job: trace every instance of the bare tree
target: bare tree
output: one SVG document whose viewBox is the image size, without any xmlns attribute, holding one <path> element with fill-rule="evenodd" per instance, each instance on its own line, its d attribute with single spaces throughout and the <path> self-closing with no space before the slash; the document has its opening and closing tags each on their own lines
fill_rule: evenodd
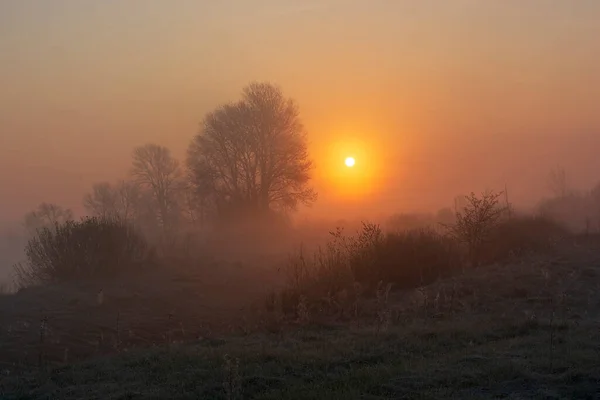
<svg viewBox="0 0 600 400">
<path fill-rule="evenodd" d="M 199 224 L 200 226 L 204 224 L 205 220 L 206 212 L 205 199 L 201 197 L 201 192 L 195 190 L 191 185 L 187 185 L 182 191 L 181 201 L 182 199 L 182 207 L 187 219 L 192 225 Z"/>
<path fill-rule="evenodd" d="M 39 205 L 37 209 L 25 215 L 24 220 L 24 225 L 29 234 L 35 234 L 37 230 L 46 227 L 50 227 L 58 223 L 62 223 L 73 219 L 73 214 L 71 210 L 54 204 L 44 202 Z"/>
<path fill-rule="evenodd" d="M 117 204 L 117 193 L 115 188 L 108 182 L 102 182 L 92 185 L 92 192 L 85 195 L 83 201 L 83 205 L 87 212 L 93 216 L 97 216 L 103 218 L 113 218 L 118 215 Z"/>
<path fill-rule="evenodd" d="M 309 185 L 312 163 L 308 154 L 305 131 L 300 119 L 298 107 L 294 101 L 285 97 L 280 88 L 268 83 L 252 83 L 244 89 L 242 101 L 222 106 L 207 115 L 203 121 L 201 131 L 193 140 L 188 149 L 187 165 L 191 183 L 202 200 L 211 202 L 221 214 L 225 210 L 242 210 L 259 213 L 274 210 L 295 210 L 299 203 L 309 205 L 316 199 L 316 193 Z"/>
<path fill-rule="evenodd" d="M 85 195 L 83 202 L 84 208 L 93 216 L 97 216 L 103 218 L 119 218 L 130 222 L 136 219 L 136 209 L 139 203 L 140 193 L 139 186 L 134 182 L 122 180 L 115 184 L 104 182 L 94 184 L 92 188 L 92 192 Z"/>
<path fill-rule="evenodd" d="M 122 180 L 117 183 L 116 188 L 118 196 L 117 197 L 117 206 L 119 215 L 126 221 L 133 221 L 137 219 L 139 207 L 142 195 L 140 187 L 136 182 Z"/>
<path fill-rule="evenodd" d="M 549 189 L 555 197 L 564 198 L 568 196 L 569 192 L 566 170 L 561 166 L 557 166 L 553 169 L 552 169 L 548 177 L 548 187 Z"/>
<path fill-rule="evenodd" d="M 133 153 L 133 161 L 132 174 L 136 183 L 142 187 L 149 190 L 156 205 L 158 213 L 157 218 L 165 234 L 172 228 L 174 214 L 177 207 L 177 199 L 178 193 L 182 186 L 181 176 L 181 170 L 178 161 L 172 157 L 170 151 L 166 147 L 153 144 L 148 144 L 136 148 Z"/>
</svg>

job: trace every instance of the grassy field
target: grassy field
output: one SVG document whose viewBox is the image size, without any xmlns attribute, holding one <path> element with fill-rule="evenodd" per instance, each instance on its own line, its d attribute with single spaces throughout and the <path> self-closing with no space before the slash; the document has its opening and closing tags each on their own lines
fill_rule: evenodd
<svg viewBox="0 0 600 400">
<path fill-rule="evenodd" d="M 190 313 L 185 317 L 190 327 L 201 324 L 228 325 L 236 329 L 206 330 L 191 341 L 187 336 L 184 344 L 172 337 L 163 339 L 161 346 L 118 343 L 111 351 L 77 354 L 81 361 L 60 358 L 66 347 L 73 346 L 77 337 L 85 336 L 73 322 L 81 323 L 87 317 L 88 327 L 104 324 L 106 330 L 112 325 L 98 317 L 117 296 L 108 296 L 102 306 L 94 305 L 96 294 L 89 296 L 86 308 L 72 304 L 70 314 L 64 316 L 63 333 L 71 320 L 71 336 L 64 336 L 62 343 L 43 342 L 44 361 L 36 365 L 36 359 L 31 357 L 18 368 L 18 346 L 40 351 L 39 339 L 34 335 L 17 343 L 15 336 L 7 336 L 5 322 L 16 320 L 27 307 L 33 311 L 39 303 L 42 293 L 21 293 L 0 298 L 3 338 L 0 358 L 5 362 L 0 383 L 0 399 L 161 399 L 161 398 L 206 399 L 412 399 L 466 398 L 466 399 L 512 398 L 512 399 L 600 399 L 600 249 L 596 243 L 570 243 L 554 255 L 530 257 L 508 265 L 489 266 L 467 271 L 460 276 L 438 282 L 413 292 L 392 292 L 385 302 L 366 300 L 358 319 L 323 318 L 308 315 L 303 322 L 284 322 L 280 314 L 256 314 L 251 322 L 250 299 L 256 299 L 258 308 L 261 289 L 269 285 L 256 286 L 252 291 L 249 278 L 239 271 L 239 279 L 214 277 L 213 292 L 190 298 L 194 284 L 187 280 L 169 293 L 171 302 L 160 311 L 175 307 L 177 302 Z M 124 332 L 127 321 L 137 314 L 140 325 L 145 314 L 122 303 Z M 169 329 L 139 325 L 140 331 L 154 332 L 156 342 Z M 13 337 L 12 344 L 4 345 L 7 337 Z M 6 318 L 11 303 L 15 311 Z M 233 270 L 219 277 L 234 276 Z M 46 312 L 50 311 L 50 303 L 46 301 Z"/>
</svg>

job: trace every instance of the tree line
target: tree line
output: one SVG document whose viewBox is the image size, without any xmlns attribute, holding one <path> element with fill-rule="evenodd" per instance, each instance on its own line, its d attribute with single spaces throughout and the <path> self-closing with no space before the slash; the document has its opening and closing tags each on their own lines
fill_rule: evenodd
<svg viewBox="0 0 600 400">
<path fill-rule="evenodd" d="M 264 82 L 254 82 L 244 88 L 240 100 L 221 105 L 207 114 L 201 122 L 199 131 L 191 140 L 184 163 L 177 160 L 167 147 L 152 142 L 133 149 L 131 167 L 127 178 L 114 182 L 96 182 L 83 199 L 83 206 L 90 216 L 117 219 L 133 223 L 141 229 L 167 237 L 183 226 L 203 225 L 247 218 L 266 218 L 285 215 L 297 209 L 299 205 L 311 205 L 316 199 L 316 193 L 310 184 L 313 163 L 308 150 L 306 132 L 301 120 L 298 105 L 293 99 L 286 97 L 278 86 Z M 25 224 L 31 230 L 72 219 L 72 212 L 55 205 L 45 203 L 26 216 Z"/>
</svg>

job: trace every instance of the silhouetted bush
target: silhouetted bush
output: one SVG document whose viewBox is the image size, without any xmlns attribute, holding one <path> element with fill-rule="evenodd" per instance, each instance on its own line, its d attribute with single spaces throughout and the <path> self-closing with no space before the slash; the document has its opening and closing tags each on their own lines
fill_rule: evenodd
<svg viewBox="0 0 600 400">
<path fill-rule="evenodd" d="M 434 227 L 436 224 L 435 216 L 431 214 L 421 213 L 399 213 L 391 216 L 387 222 L 387 227 L 389 231 L 400 232 L 410 231 L 420 229 L 426 229 Z"/>
<path fill-rule="evenodd" d="M 489 191 L 484 193 L 479 197 L 473 193 L 463 198 L 464 204 L 462 210 L 456 212 L 456 223 L 445 226 L 448 230 L 449 235 L 466 246 L 467 255 L 467 259 L 472 266 L 479 266 L 483 261 L 483 251 L 484 247 L 489 240 L 492 233 L 506 214 L 508 209 L 499 205 L 499 199 L 502 194 Z"/>
<path fill-rule="evenodd" d="M 450 238 L 441 235 L 430 229 L 417 230 L 388 234 L 379 241 L 370 252 L 371 260 L 365 264 L 353 262 L 352 266 L 354 275 L 359 282 L 368 285 L 369 289 L 374 289 L 379 282 L 392 283 L 395 288 L 413 288 L 430 283 L 441 277 L 450 275 L 461 268 L 461 259 L 458 246 L 455 241 Z"/>
<path fill-rule="evenodd" d="M 539 203 L 538 208 L 539 214 L 545 218 L 556 222 L 564 226 L 573 232 L 581 233 L 586 232 L 588 220 L 594 216 L 595 212 L 593 205 L 593 196 L 589 194 L 568 193 L 564 196 L 544 199 Z"/>
<path fill-rule="evenodd" d="M 332 239 L 324 246 L 319 248 L 313 253 L 308 255 L 302 246 L 298 252 L 291 254 L 285 269 L 286 277 L 286 288 L 280 293 L 281 299 L 281 307 L 285 313 L 293 313 L 303 298 L 310 302 L 312 306 L 320 308 L 321 304 L 326 303 L 338 293 L 351 287 L 355 280 L 349 265 L 350 255 L 350 249 L 347 238 L 342 235 L 342 230 L 338 228 L 335 232 L 331 232 Z"/>
<path fill-rule="evenodd" d="M 481 251 L 482 262 L 487 264 L 506 261 L 512 258 L 519 257 L 533 253 L 542 253 L 552 250 L 557 241 L 569 235 L 568 229 L 557 222 L 549 218 L 538 216 L 520 216 L 500 221 L 490 233 L 488 239 L 483 245 Z"/>
<path fill-rule="evenodd" d="M 501 262 L 535 253 L 551 251 L 559 240 L 570 234 L 567 229 L 549 219 L 541 217 L 525 216 L 516 217 L 500 215 L 502 209 L 496 206 L 497 195 L 491 194 L 479 202 L 474 198 L 472 209 L 465 212 L 460 229 L 466 235 L 464 241 L 455 235 L 441 234 L 432 229 L 424 229 L 384 234 L 378 225 L 365 223 L 356 236 L 344 236 L 341 229 L 331 233 L 332 239 L 325 245 L 309 256 L 302 250 L 290 257 L 287 267 L 287 285 L 278 298 L 274 295 L 269 298 L 268 307 L 273 308 L 277 299 L 285 314 L 298 314 L 299 310 L 319 313 L 327 309 L 333 309 L 342 313 L 357 304 L 358 298 L 364 295 L 374 295 L 378 287 L 391 284 L 393 289 L 412 289 L 427 285 L 441 278 L 454 275 L 462 271 L 474 255 L 464 244 L 476 246 L 477 265 Z"/>
<path fill-rule="evenodd" d="M 78 221 L 69 221 L 47 228 L 40 229 L 34 237 L 29 240 L 25 248 L 26 262 L 15 267 L 16 279 L 20 287 L 46 283 L 54 281 L 65 281 L 84 278 L 112 278 L 124 272 L 145 267 L 150 259 L 149 247 L 143 237 L 131 226 L 120 220 L 91 217 Z"/>
<path fill-rule="evenodd" d="M 314 309 L 322 309 L 329 306 L 343 307 L 343 303 L 350 301 L 363 294 L 373 294 L 381 283 L 391 284 L 396 288 L 413 288 L 430 283 L 443 276 L 449 275 L 461 268 L 460 255 L 455 241 L 430 230 L 418 230 L 399 233 L 384 234 L 378 225 L 365 223 L 362 230 L 355 236 L 348 237 L 343 235 L 341 229 L 331 233 L 333 238 L 326 246 L 318 249 L 312 256 L 308 256 L 302 251 L 291 256 L 287 268 L 288 287 L 281 293 L 281 305 L 284 312 L 294 312 L 301 302 Z"/>
</svg>

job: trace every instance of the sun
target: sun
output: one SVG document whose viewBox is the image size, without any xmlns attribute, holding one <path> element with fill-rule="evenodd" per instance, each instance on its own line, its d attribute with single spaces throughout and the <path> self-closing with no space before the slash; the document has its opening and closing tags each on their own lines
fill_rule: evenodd
<svg viewBox="0 0 600 400">
<path fill-rule="evenodd" d="M 355 163 L 355 159 L 352 157 L 347 157 L 345 160 L 345 165 L 350 168 L 354 167 Z"/>
</svg>

